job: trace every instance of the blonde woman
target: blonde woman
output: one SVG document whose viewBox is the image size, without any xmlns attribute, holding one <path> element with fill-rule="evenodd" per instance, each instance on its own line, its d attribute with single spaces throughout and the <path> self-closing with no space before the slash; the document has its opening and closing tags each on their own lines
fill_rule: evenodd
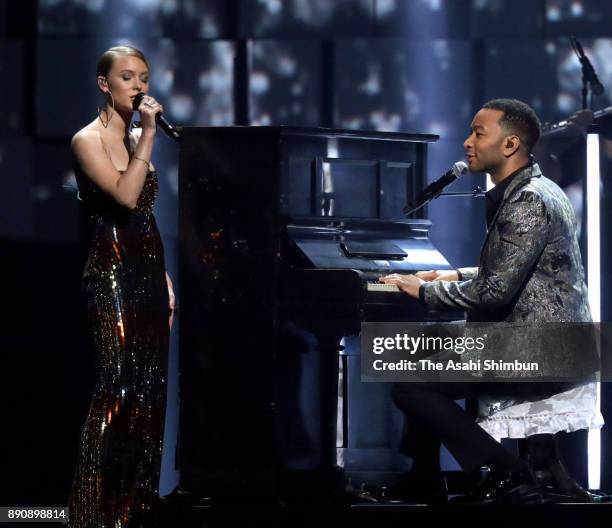
<svg viewBox="0 0 612 528">
<path fill-rule="evenodd" d="M 165 270 L 163 246 L 152 210 L 158 188 L 157 177 L 151 161 L 156 134 L 155 116 L 163 107 L 149 94 L 149 66 L 143 53 L 131 46 L 109 48 L 101 57 L 97 71 L 97 85 L 106 101 L 95 119 L 74 135 L 71 145 L 80 197 L 90 225 L 91 240 L 88 259 L 83 274 L 82 290 L 96 356 L 97 378 L 91 404 L 82 434 L 74 481 L 69 502 L 72 527 L 113 527 L 155 526 L 166 397 L 167 350 L 174 303 L 172 284 Z M 144 95 L 138 107 L 142 126 L 138 133 L 130 131 L 134 97 L 142 91 Z"/>
</svg>

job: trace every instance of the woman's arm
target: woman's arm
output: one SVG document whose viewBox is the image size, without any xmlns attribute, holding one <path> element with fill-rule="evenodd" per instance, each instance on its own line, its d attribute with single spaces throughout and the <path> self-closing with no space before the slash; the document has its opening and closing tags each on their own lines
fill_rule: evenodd
<svg viewBox="0 0 612 528">
<path fill-rule="evenodd" d="M 71 144 L 72 152 L 81 169 L 97 186 L 110 195 L 120 204 L 131 209 L 135 208 L 144 184 L 148 170 L 148 165 L 136 157 L 149 161 L 151 156 L 155 132 L 143 132 L 133 157 L 128 166 L 127 170 L 122 174 L 115 168 L 105 151 L 98 131 L 83 129 L 73 137 Z"/>
<path fill-rule="evenodd" d="M 172 329 L 173 320 L 176 307 L 176 300 L 172 281 L 168 273 L 166 271 L 166 280 L 168 289 L 169 303 L 169 309 L 170 313 L 169 320 L 169 325 Z"/>
<path fill-rule="evenodd" d="M 88 129 L 81 130 L 72 138 L 71 149 L 77 162 L 82 170 L 96 185 L 109 194 L 120 204 L 131 209 L 135 208 L 143 187 L 149 167 L 156 130 L 155 115 L 164 108 L 151 97 L 145 97 L 138 108 L 142 121 L 142 133 L 134 154 L 125 172 L 121 174 L 114 166 L 104 149 L 99 131 Z"/>
</svg>

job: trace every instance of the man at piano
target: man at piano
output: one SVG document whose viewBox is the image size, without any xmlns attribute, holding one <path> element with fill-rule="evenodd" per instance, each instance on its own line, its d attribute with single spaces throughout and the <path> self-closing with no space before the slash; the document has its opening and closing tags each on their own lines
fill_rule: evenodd
<svg viewBox="0 0 612 528">
<path fill-rule="evenodd" d="M 486 194 L 487 232 L 478 267 L 447 271 L 418 272 L 414 275 L 391 274 L 380 279 L 384 283 L 397 285 L 402 291 L 435 310 L 465 310 L 469 321 L 540 323 L 559 322 L 590 322 L 591 318 L 575 226 L 576 222 L 572 207 L 565 194 L 554 182 L 543 176 L 531 153 L 540 135 L 540 123 L 534 111 L 525 103 L 509 99 L 496 99 L 485 104 L 474 117 L 464 147 L 471 172 L 487 172 L 496 186 Z M 532 437 L 546 438 L 561 430 L 569 431 L 591 427 L 598 420 L 593 409 L 574 414 L 560 411 L 560 400 L 568 402 L 567 383 L 422 383 L 396 383 L 392 389 L 393 400 L 408 418 L 408 435 L 404 440 L 404 452 L 414 458 L 413 468 L 405 482 L 407 490 L 416 492 L 416 499 L 434 500 L 440 484 L 439 448 L 442 441 L 466 473 L 477 473 L 486 465 L 485 479 L 462 500 L 472 502 L 527 502 L 537 494 L 539 482 L 535 481 L 525 461 L 506 450 L 494 437 Z M 490 428 L 478 423 L 454 400 L 485 396 L 498 400 L 510 400 L 516 405 L 524 403 L 522 417 L 490 416 Z M 568 396 L 576 403 L 593 396 L 584 389 L 593 383 L 570 389 L 578 392 Z M 547 402 L 550 416 L 541 415 L 542 406 L 532 405 L 537 400 Z M 489 405 L 492 414 L 509 405 Z M 504 418 L 514 419 L 512 436 Z M 572 363 L 560 356 L 559 368 Z"/>
</svg>

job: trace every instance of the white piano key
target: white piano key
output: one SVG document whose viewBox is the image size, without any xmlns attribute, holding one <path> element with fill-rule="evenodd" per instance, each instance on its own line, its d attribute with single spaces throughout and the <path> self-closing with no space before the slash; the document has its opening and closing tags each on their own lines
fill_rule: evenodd
<svg viewBox="0 0 612 528">
<path fill-rule="evenodd" d="M 397 293 L 402 291 L 394 284 L 389 284 L 379 283 L 367 282 L 367 291 L 380 292 L 393 292 Z"/>
</svg>

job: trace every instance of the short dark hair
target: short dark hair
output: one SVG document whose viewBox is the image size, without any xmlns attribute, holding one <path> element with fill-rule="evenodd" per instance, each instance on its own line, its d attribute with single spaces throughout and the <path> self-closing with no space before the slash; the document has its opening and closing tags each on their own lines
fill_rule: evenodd
<svg viewBox="0 0 612 528">
<path fill-rule="evenodd" d="M 493 99 L 484 104 L 482 108 L 502 111 L 504 115 L 500 118 L 499 123 L 502 128 L 518 136 L 526 148 L 529 154 L 540 137 L 541 126 L 538 117 L 532 108 L 524 102 L 514 99 Z"/>
</svg>

